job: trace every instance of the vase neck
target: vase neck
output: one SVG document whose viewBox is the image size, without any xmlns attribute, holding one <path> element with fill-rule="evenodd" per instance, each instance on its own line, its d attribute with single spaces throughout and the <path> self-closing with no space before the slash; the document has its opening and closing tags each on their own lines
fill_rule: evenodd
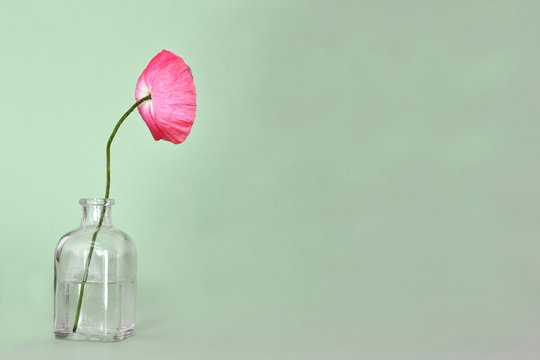
<svg viewBox="0 0 540 360">
<path fill-rule="evenodd" d="M 103 220 L 102 227 L 112 227 L 111 216 L 111 207 L 115 201 L 111 199 L 93 198 L 91 199 L 81 199 L 80 202 L 83 208 L 83 214 L 81 223 L 81 227 L 88 227 L 97 226 L 101 217 L 103 209 L 105 209 L 105 212 Z"/>
</svg>

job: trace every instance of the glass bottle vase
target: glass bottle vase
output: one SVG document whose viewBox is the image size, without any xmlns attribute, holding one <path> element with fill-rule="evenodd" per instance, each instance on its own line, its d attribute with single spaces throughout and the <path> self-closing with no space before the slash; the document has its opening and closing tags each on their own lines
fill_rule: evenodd
<svg viewBox="0 0 540 360">
<path fill-rule="evenodd" d="M 136 294 L 136 270 L 137 262 L 135 245 L 127 234 L 113 227 L 110 216 L 111 207 L 115 201 L 111 199 L 81 199 L 80 203 L 83 207 L 83 214 L 80 227 L 64 235 L 58 243 L 54 257 L 54 331 L 56 338 L 83 341 L 119 341 L 133 335 L 135 330 Z M 92 250 L 92 238 L 98 227 L 104 207 L 105 213 Z M 87 271 L 86 281 L 83 280 Z"/>
</svg>

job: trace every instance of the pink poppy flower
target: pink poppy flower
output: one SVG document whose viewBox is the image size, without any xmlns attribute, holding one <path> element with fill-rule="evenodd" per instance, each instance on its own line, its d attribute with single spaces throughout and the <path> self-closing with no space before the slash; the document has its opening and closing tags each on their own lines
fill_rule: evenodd
<svg viewBox="0 0 540 360">
<path fill-rule="evenodd" d="M 182 58 L 167 50 L 163 50 L 152 59 L 139 78 L 136 86 L 135 97 L 137 101 L 150 94 L 152 99 L 145 101 L 138 106 L 139 113 L 149 128 L 152 135 L 156 141 L 162 139 L 177 144 L 181 143 L 186 139 L 190 132 L 195 117 L 196 107 L 196 92 L 190 67 L 186 65 Z"/>
</svg>

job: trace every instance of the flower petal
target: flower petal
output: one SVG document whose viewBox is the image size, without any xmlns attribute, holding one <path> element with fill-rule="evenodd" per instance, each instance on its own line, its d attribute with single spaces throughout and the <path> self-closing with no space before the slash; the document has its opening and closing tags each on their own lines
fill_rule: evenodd
<svg viewBox="0 0 540 360">
<path fill-rule="evenodd" d="M 152 59 L 141 75 L 136 87 L 136 99 L 138 100 L 150 93 L 152 98 L 138 106 L 139 112 L 149 128 L 155 140 L 161 139 L 178 144 L 184 141 L 190 133 L 196 111 L 196 92 L 191 71 L 182 59 L 171 52 L 164 50 Z"/>
</svg>

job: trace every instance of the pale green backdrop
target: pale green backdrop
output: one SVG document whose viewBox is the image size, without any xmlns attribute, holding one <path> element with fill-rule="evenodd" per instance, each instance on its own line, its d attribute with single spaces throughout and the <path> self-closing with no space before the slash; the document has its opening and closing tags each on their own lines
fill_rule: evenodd
<svg viewBox="0 0 540 360">
<path fill-rule="evenodd" d="M 0 109 L 2 137 L 0 144 L 0 359 L 415 359 L 537 359 L 540 351 L 540 5 L 535 1 L 296 1 L 247 1 L 179 2 L 175 1 L 3 2 L 0 6 Z M 103 196 L 105 181 L 105 142 L 117 119 L 133 103 L 135 82 L 149 60 L 163 48 L 176 52 L 192 67 L 198 93 L 198 113 L 192 133 L 183 145 L 155 141 L 137 113 L 124 122 L 113 146 L 112 189 L 114 223 L 133 237 L 139 250 L 139 304 L 137 337 L 119 344 L 81 344 L 54 340 L 52 332 L 53 251 L 59 237 L 80 223 L 79 198 Z"/>
</svg>

